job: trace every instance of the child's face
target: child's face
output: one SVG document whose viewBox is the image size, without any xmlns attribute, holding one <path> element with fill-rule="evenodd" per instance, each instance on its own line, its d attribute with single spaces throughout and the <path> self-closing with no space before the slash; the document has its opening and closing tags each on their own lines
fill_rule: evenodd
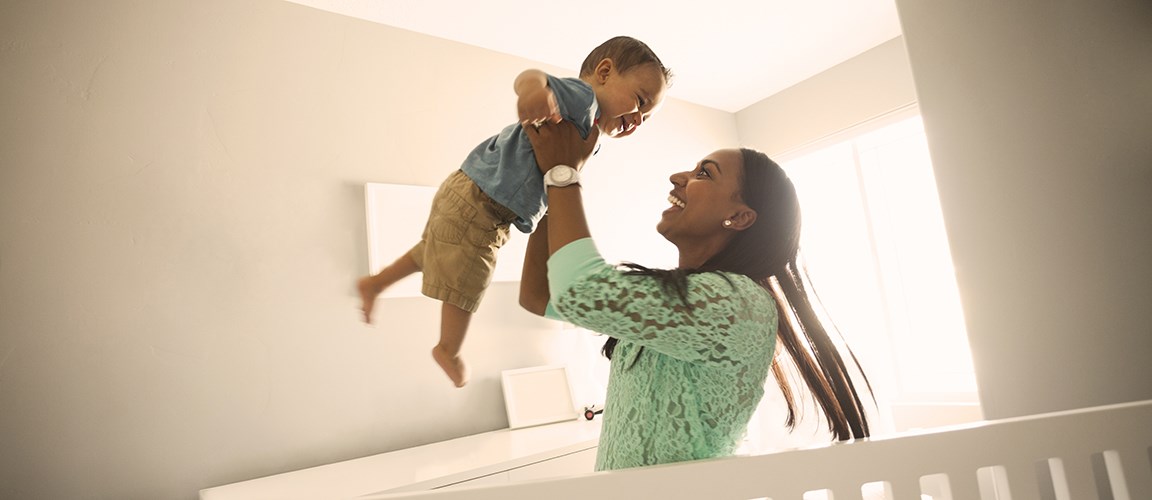
<svg viewBox="0 0 1152 500">
<path fill-rule="evenodd" d="M 591 83 L 599 105 L 600 116 L 597 124 L 602 134 L 618 138 L 630 135 L 658 109 L 662 103 L 667 85 L 661 71 L 653 64 L 649 64 L 633 67 L 623 73 L 618 72 L 611 59 L 604 59 L 597 67 Z"/>
</svg>

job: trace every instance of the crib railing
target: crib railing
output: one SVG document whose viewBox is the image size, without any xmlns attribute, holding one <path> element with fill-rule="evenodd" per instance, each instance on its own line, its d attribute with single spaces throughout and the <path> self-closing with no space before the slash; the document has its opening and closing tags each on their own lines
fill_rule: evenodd
<svg viewBox="0 0 1152 500">
<path fill-rule="evenodd" d="M 1152 400 L 986 422 L 930 432 L 754 456 L 724 458 L 501 485 L 370 496 L 362 499 L 491 500 L 528 499 L 665 499 L 748 500 L 752 499 L 793 500 L 824 498 L 831 500 L 1114 500 L 1152 500 Z"/>
</svg>

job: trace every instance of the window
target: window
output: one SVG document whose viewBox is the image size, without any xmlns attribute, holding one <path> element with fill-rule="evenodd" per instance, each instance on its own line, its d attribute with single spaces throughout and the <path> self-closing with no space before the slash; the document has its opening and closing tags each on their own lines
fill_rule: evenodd
<svg viewBox="0 0 1152 500">
<path fill-rule="evenodd" d="M 912 108 L 869 123 L 776 158 L 796 185 L 802 208 L 801 256 L 823 307 L 863 365 L 876 398 L 878 414 L 871 418 L 874 436 L 909 429 L 979 420 L 975 377 L 926 140 L 920 118 Z M 760 453 L 827 443 L 826 426 L 815 414 L 814 402 L 803 398 L 796 432 L 788 432 L 782 425 L 785 407 L 770 376 L 764 398 L 738 453 Z M 791 384 L 803 384 L 794 376 Z"/>
<path fill-rule="evenodd" d="M 781 158 L 781 163 L 798 188 L 803 214 L 802 254 L 823 306 L 857 353 L 881 397 L 892 402 L 974 402 L 976 382 L 925 134 L 920 117 L 905 115 L 882 124 Z"/>
</svg>

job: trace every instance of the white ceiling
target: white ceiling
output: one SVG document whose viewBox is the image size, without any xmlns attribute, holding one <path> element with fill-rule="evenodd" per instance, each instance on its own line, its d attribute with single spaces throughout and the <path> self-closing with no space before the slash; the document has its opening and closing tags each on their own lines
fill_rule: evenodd
<svg viewBox="0 0 1152 500">
<path fill-rule="evenodd" d="M 668 96 L 733 113 L 901 34 L 894 0 L 707 0 L 698 2 L 599 0 L 556 2 L 517 0 L 288 0 L 296 3 L 530 59 L 571 70 L 574 75 L 587 52 L 609 37 L 624 34 L 644 40 L 676 75 Z"/>
</svg>

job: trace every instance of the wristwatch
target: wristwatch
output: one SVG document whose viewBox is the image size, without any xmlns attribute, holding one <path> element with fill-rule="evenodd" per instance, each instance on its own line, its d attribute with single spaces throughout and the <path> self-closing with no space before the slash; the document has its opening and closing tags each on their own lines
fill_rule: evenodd
<svg viewBox="0 0 1152 500">
<path fill-rule="evenodd" d="M 545 187 L 552 186 L 559 187 L 563 187 L 579 183 L 579 171 L 570 166 L 564 165 L 556 165 L 547 171 L 544 177 Z"/>
</svg>

